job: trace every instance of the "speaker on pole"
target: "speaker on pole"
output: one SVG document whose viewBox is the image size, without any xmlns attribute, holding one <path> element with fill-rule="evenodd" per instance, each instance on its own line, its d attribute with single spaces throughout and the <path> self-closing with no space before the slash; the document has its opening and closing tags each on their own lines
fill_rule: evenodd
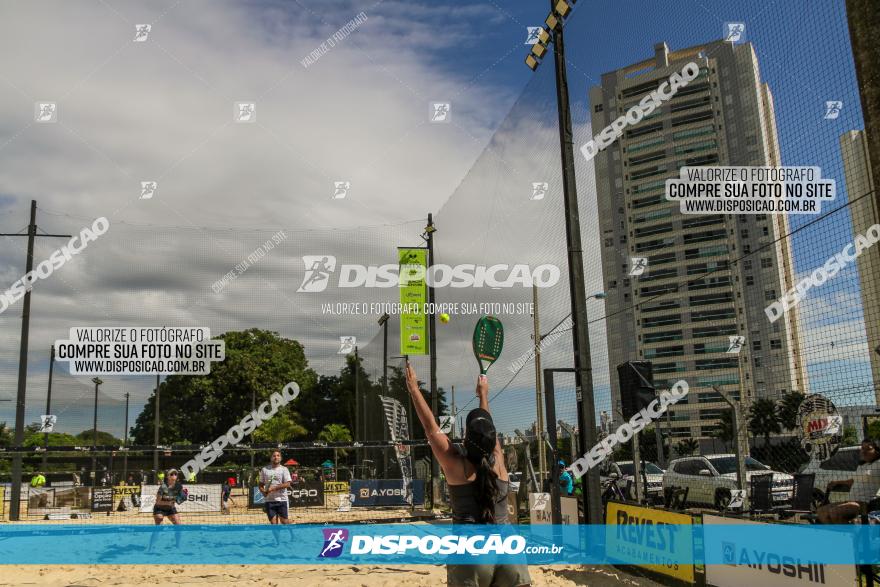
<svg viewBox="0 0 880 587">
<path fill-rule="evenodd" d="M 647 406 L 657 397 L 653 381 L 652 363 L 648 361 L 628 361 L 617 366 L 620 386 L 622 417 L 627 420 Z"/>
</svg>

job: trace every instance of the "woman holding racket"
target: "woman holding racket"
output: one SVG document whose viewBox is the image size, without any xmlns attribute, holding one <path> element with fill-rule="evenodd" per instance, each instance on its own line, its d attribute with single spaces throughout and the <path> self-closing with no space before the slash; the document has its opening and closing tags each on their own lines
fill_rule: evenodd
<svg viewBox="0 0 880 587">
<path fill-rule="evenodd" d="M 182 484 L 178 481 L 179 473 L 177 470 L 172 468 L 167 473 L 157 492 L 155 504 L 153 508 L 153 514 L 155 525 L 161 525 L 166 517 L 170 520 L 172 524 L 177 525 L 181 523 L 180 516 L 176 506 L 186 500 L 186 493 Z"/>
<path fill-rule="evenodd" d="M 419 388 L 417 376 L 412 366 L 406 362 L 406 382 L 418 417 L 424 428 L 428 442 L 446 478 L 450 494 L 454 523 L 487 524 L 508 524 L 507 496 L 509 489 L 508 474 L 488 405 L 488 381 L 485 373 L 479 376 L 475 389 L 481 406 L 468 413 L 466 420 L 466 430 L 463 449 L 455 446 L 446 434 L 441 431 L 431 410 Z M 449 586 L 474 587 L 478 586 L 511 587 L 531 585 L 527 566 L 523 564 L 479 564 L 475 565 L 447 565 L 447 582 Z"/>
</svg>

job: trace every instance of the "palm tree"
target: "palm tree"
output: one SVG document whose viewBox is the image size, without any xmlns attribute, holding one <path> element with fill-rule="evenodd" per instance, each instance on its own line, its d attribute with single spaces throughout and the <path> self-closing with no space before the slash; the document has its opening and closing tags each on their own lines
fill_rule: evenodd
<svg viewBox="0 0 880 587">
<path fill-rule="evenodd" d="M 772 399 L 766 398 L 761 398 L 754 401 L 749 410 L 749 429 L 753 434 L 763 436 L 765 441 L 764 446 L 770 446 L 770 434 L 780 434 L 782 430 L 780 421 L 779 412 L 776 404 Z"/>
<path fill-rule="evenodd" d="M 699 442 L 695 439 L 690 438 L 679 441 L 675 446 L 676 453 L 680 456 L 689 456 L 696 452 L 699 447 Z"/>
<path fill-rule="evenodd" d="M 352 438 L 351 433 L 345 425 L 339 424 L 326 424 L 317 436 L 317 440 L 325 442 L 351 442 Z M 334 448 L 334 465 L 338 472 L 338 466 L 337 453 L 340 453 L 343 457 L 347 457 L 347 450 Z"/>
<path fill-rule="evenodd" d="M 287 441 L 298 436 L 303 436 L 308 433 L 307 429 L 298 423 L 298 414 L 289 412 L 286 414 L 280 413 L 271 419 L 265 422 L 252 433 L 252 437 L 255 442 L 269 442 L 278 443 Z"/>
<path fill-rule="evenodd" d="M 732 409 L 728 409 L 721 412 L 716 429 L 713 434 L 713 436 L 719 439 L 724 443 L 726 448 L 734 439 L 736 434 L 735 434 Z"/>
<path fill-rule="evenodd" d="M 792 430 L 796 428 L 797 424 L 797 416 L 799 407 L 805 396 L 802 392 L 793 391 L 785 393 L 780 401 L 777 412 L 781 426 L 786 430 Z"/>
</svg>

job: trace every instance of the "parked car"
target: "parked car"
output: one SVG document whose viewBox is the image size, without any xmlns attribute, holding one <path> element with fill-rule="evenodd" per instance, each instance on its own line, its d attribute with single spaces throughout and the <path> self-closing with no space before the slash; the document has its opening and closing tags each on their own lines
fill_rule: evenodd
<svg viewBox="0 0 880 587">
<path fill-rule="evenodd" d="M 673 460 L 663 476 L 663 488 L 673 487 L 688 488 L 687 502 L 691 504 L 700 504 L 711 505 L 719 509 L 724 509 L 730 500 L 732 490 L 736 489 L 737 465 L 736 456 L 732 454 L 713 454 L 711 455 L 686 457 Z M 773 473 L 772 494 L 773 502 L 780 504 L 791 499 L 793 490 L 793 477 L 788 474 L 775 471 L 751 457 L 746 457 L 745 461 L 747 481 L 755 474 Z M 745 488 L 748 494 L 749 488 L 748 481 Z"/>
<path fill-rule="evenodd" d="M 803 467 L 800 472 L 804 474 L 815 474 L 813 497 L 813 503 L 816 507 L 827 499 L 826 490 L 830 483 L 840 481 L 846 481 L 852 478 L 860 462 L 859 445 L 840 448 L 832 457 L 823 461 L 812 460 Z"/>
<path fill-rule="evenodd" d="M 662 501 L 663 495 L 663 478 L 664 470 L 652 462 L 648 461 L 643 461 L 642 470 L 645 475 L 648 484 L 647 495 L 649 501 Z M 607 480 L 613 474 L 617 476 L 621 489 L 625 489 L 626 482 L 634 480 L 634 469 L 632 460 L 627 460 L 623 461 L 607 461 L 600 470 L 600 477 L 602 481 Z M 640 488 L 644 488 L 643 484 Z"/>
</svg>

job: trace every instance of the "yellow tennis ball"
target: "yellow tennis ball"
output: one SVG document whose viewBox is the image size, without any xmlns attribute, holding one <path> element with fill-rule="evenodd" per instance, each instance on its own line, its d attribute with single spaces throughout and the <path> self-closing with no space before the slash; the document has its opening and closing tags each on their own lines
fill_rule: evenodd
<svg viewBox="0 0 880 587">
<path fill-rule="evenodd" d="M 443 323 L 448 323 L 450 319 L 450 317 L 448 313 L 441 313 L 439 317 L 440 321 Z"/>
</svg>

